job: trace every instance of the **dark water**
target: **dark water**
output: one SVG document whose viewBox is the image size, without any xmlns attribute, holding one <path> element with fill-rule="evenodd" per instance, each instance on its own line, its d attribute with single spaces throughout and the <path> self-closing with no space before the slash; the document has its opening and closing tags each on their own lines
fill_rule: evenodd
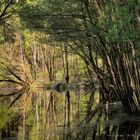
<svg viewBox="0 0 140 140">
<path fill-rule="evenodd" d="M 98 91 L 88 93 L 84 91 L 68 91 L 60 93 L 52 91 L 47 91 L 39 89 L 36 89 L 36 92 L 15 91 L 9 92 L 10 91 L 1 92 L 9 94 L 8 96 L 0 96 L 0 139 L 3 140 L 139 140 L 140 134 L 140 117 L 137 115 L 131 115 L 125 113 L 122 106 L 120 102 L 110 103 L 104 103 L 99 101 L 99 95 Z"/>
</svg>

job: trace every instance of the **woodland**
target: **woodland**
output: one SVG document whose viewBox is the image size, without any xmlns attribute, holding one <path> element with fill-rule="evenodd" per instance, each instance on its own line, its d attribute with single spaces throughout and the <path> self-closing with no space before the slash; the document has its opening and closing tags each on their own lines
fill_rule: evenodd
<svg viewBox="0 0 140 140">
<path fill-rule="evenodd" d="M 4 88 L 6 89 L 15 88 L 22 90 L 33 90 L 37 87 L 44 85 L 52 86 L 56 83 L 76 84 L 83 83 L 88 83 L 89 87 L 95 86 L 99 88 L 100 102 L 107 103 L 121 102 L 125 111 L 129 114 L 140 114 L 140 0 L 0 0 L 0 89 Z M 0 98 L 11 97 L 18 93 L 14 92 L 15 93 L 3 94 L 5 93 L 0 94 Z M 12 106 L 21 94 L 9 105 Z"/>
</svg>

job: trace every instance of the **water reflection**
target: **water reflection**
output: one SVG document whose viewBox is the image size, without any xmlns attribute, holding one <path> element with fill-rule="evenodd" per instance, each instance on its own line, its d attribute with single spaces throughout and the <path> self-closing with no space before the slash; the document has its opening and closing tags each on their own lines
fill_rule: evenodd
<svg viewBox="0 0 140 140">
<path fill-rule="evenodd" d="M 38 92 L 31 92 L 20 90 L 16 90 L 15 94 L 11 95 L 13 92 L 8 93 L 7 96 L 1 96 L 0 99 L 1 100 L 0 107 L 0 139 L 6 139 L 10 140 L 10 138 L 14 140 L 125 140 L 129 139 L 134 140 L 139 140 L 140 130 L 140 116 L 131 116 L 125 113 L 120 103 L 119 102 L 113 103 L 105 103 L 100 99 L 98 91 L 93 91 L 90 93 L 86 93 L 86 95 L 84 91 L 68 91 L 61 93 L 56 92 L 52 91 L 48 91 L 37 89 Z"/>
</svg>

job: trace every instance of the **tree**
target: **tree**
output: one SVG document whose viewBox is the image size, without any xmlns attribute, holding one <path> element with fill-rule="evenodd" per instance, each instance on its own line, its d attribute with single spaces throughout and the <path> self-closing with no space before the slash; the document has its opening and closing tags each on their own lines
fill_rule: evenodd
<svg viewBox="0 0 140 140">
<path fill-rule="evenodd" d="M 95 0 L 67 1 L 59 0 L 55 1 L 51 1 L 42 1 L 42 3 L 38 3 L 34 6 L 24 6 L 28 9 L 36 10 L 33 14 L 29 13 L 25 15 L 20 14 L 22 19 L 31 27 L 50 34 L 58 41 L 64 42 L 69 45 L 74 52 L 77 53 L 94 72 L 99 80 L 102 91 L 105 95 L 109 94 L 107 100 L 111 101 L 110 93 L 115 94 L 118 99 L 121 100 L 126 109 L 131 112 L 139 111 L 140 110 L 139 106 L 140 102 L 139 97 L 139 72 L 137 62 L 137 58 L 138 58 L 136 49 L 139 45 L 138 39 L 139 35 L 138 28 L 139 28 L 138 23 L 135 19 L 139 19 L 138 8 L 139 2 L 137 1 L 132 2 L 132 0 L 127 1 L 121 1 L 103 2 L 99 2 Z M 95 51 L 97 56 L 98 54 L 103 62 L 104 68 L 97 65 L 97 61 L 95 59 Z M 29 18 L 33 19 L 38 18 L 37 22 L 28 21 Z"/>
</svg>

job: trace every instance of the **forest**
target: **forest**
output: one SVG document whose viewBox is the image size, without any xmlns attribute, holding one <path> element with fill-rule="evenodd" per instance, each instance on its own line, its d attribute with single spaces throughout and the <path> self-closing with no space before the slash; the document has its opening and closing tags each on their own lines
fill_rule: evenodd
<svg viewBox="0 0 140 140">
<path fill-rule="evenodd" d="M 140 136 L 140 0 L 0 0 L 0 139 L 10 138 L 14 140 L 95 140 L 103 139 L 108 140 L 115 140 L 126 139 L 139 140 Z"/>
</svg>

